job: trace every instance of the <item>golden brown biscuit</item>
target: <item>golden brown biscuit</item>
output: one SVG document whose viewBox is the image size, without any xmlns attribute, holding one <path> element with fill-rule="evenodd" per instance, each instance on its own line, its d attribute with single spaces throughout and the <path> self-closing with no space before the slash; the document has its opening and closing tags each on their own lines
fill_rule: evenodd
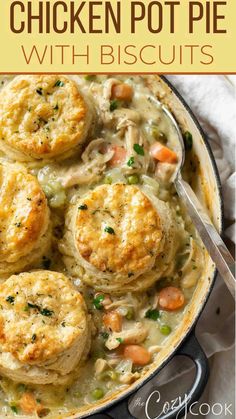
<svg viewBox="0 0 236 419">
<path fill-rule="evenodd" d="M 166 251 L 168 240 L 172 243 L 170 212 L 169 207 L 161 201 L 157 200 L 158 209 L 143 191 L 137 187 L 121 184 L 99 186 L 71 205 L 66 217 L 66 229 L 63 241 L 60 245 L 60 249 L 64 256 L 64 261 L 70 273 L 77 275 L 85 282 L 98 290 L 120 292 L 124 292 L 123 286 L 128 287 L 135 291 L 145 289 L 158 278 L 158 273 L 152 274 L 158 262 L 159 274 L 163 272 L 166 259 L 163 255 L 164 248 Z"/>
<path fill-rule="evenodd" d="M 18 164 L 0 163 L 0 278 L 8 277 L 10 274 L 19 272 L 27 267 L 32 267 L 39 262 L 50 246 L 50 239 L 51 235 L 49 217 L 49 211 L 46 197 L 39 184 L 36 178 L 29 174 L 23 166 Z"/>
<path fill-rule="evenodd" d="M 47 159 L 56 158 L 63 159 L 80 149 L 86 138 L 92 117 L 92 114 L 79 91 L 75 82 L 64 76 L 52 75 L 34 75 L 28 76 L 16 76 L 9 84 L 4 87 L 0 93 L 0 149 L 9 157 L 17 161 L 31 161 L 35 159 Z"/>
<path fill-rule="evenodd" d="M 67 375 L 73 370 L 88 352 L 90 337 L 88 317 L 84 300 L 80 293 L 74 288 L 69 279 L 60 273 L 48 271 L 35 271 L 12 276 L 4 283 L 0 285 L 0 372 L 16 381 L 42 384 L 51 383 L 56 379 L 61 383 L 68 379 Z"/>
</svg>

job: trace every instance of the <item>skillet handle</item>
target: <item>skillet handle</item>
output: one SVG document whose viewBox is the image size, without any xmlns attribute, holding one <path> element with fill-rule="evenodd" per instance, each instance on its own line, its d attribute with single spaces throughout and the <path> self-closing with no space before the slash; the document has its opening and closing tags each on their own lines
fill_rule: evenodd
<svg viewBox="0 0 236 419">
<path fill-rule="evenodd" d="M 185 356 L 189 358 L 194 362 L 196 369 L 194 381 L 190 389 L 183 398 L 181 403 L 174 408 L 163 412 L 163 414 L 159 416 L 159 419 L 174 419 L 181 418 L 186 415 L 190 408 L 193 403 L 197 402 L 201 396 L 204 390 L 208 380 L 209 376 L 209 367 L 208 360 L 197 339 L 196 338 L 193 332 L 189 337 L 183 344 L 177 352 L 176 355 L 180 355 Z"/>
<path fill-rule="evenodd" d="M 177 356 L 181 355 L 189 358 L 194 362 L 196 369 L 195 377 L 192 386 L 185 396 L 180 398 L 181 402 L 176 406 L 176 403 L 173 409 L 168 402 L 164 405 L 163 411 L 154 418 L 163 419 L 179 419 L 186 414 L 193 403 L 198 401 L 206 386 L 209 375 L 209 367 L 207 358 L 196 338 L 193 331 L 174 355 Z M 90 419 L 118 419 L 122 418 L 129 419 L 137 419 L 130 413 L 129 404 L 130 398 L 126 398 L 113 407 L 108 409 L 105 413 L 96 414 L 91 416 Z M 146 413 L 143 417 L 147 418 Z M 132 395 L 132 399 L 136 398 Z"/>
</svg>

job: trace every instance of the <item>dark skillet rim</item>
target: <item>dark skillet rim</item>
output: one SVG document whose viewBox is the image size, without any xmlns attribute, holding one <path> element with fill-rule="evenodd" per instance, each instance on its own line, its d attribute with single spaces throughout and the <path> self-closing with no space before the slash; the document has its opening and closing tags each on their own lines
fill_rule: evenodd
<svg viewBox="0 0 236 419">
<path fill-rule="evenodd" d="M 178 350 L 188 338 L 190 334 L 194 331 L 200 316 L 203 311 L 211 293 L 215 283 L 217 272 L 216 268 L 213 274 L 212 281 L 201 307 L 193 323 L 190 327 L 185 336 L 177 345 L 174 350 L 160 366 L 159 366 L 146 377 L 133 389 L 129 391 L 125 394 L 109 402 L 105 405 L 97 408 L 95 407 L 89 415 L 82 415 L 81 418 L 91 416 L 95 414 L 108 411 L 120 403 L 121 403 L 127 399 L 127 404 L 129 398 L 133 395 L 139 390 L 148 382 L 153 378 L 167 365 L 176 354 Z M 213 153 L 206 135 L 194 113 L 178 91 L 166 77 L 162 75 L 158 76 L 164 81 L 180 101 L 183 106 L 192 119 L 197 128 L 200 133 L 207 150 L 208 154 L 210 158 L 217 185 L 217 190 L 220 202 L 220 233 L 222 234 L 224 226 L 224 209 L 222 191 L 222 187 L 218 170 Z"/>
</svg>

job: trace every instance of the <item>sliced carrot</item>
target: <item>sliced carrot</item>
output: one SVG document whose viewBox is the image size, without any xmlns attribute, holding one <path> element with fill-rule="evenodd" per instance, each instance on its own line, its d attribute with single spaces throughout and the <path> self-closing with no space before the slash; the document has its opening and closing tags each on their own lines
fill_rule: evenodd
<svg viewBox="0 0 236 419">
<path fill-rule="evenodd" d="M 121 83 L 113 85 L 112 90 L 112 99 L 115 99 L 127 101 L 131 101 L 133 96 L 133 88 L 129 85 L 125 83 Z"/>
<path fill-rule="evenodd" d="M 156 142 L 151 146 L 150 151 L 151 155 L 157 160 L 163 162 L 172 163 L 177 163 L 178 159 L 177 154 L 172 150 L 165 146 L 159 142 Z"/>
<path fill-rule="evenodd" d="M 135 365 L 141 365 L 139 366 L 147 365 L 151 360 L 151 355 L 146 348 L 143 347 L 139 345 L 126 345 L 124 348 L 123 354 L 124 358 L 129 359 L 131 359 Z"/>
<path fill-rule="evenodd" d="M 159 292 L 158 297 L 158 303 L 160 308 L 164 310 L 167 310 L 172 311 L 177 310 L 183 306 L 185 302 L 185 298 L 183 293 L 179 288 L 171 286 L 164 288 Z"/>
<path fill-rule="evenodd" d="M 24 413 L 28 413 L 28 414 L 36 412 L 40 412 L 43 408 L 43 406 L 39 403 L 37 403 L 33 394 L 31 393 L 24 393 L 21 398 L 19 402 L 19 405 L 21 409 L 22 409 Z"/>
<path fill-rule="evenodd" d="M 120 332 L 122 328 L 122 316 L 116 311 L 113 311 L 109 312 L 103 316 L 103 322 L 105 326 L 107 329 L 112 331 L 113 332 Z"/>
<path fill-rule="evenodd" d="M 113 167 L 119 166 L 119 165 L 123 163 L 126 157 L 126 151 L 124 147 L 114 145 L 110 147 L 114 152 L 113 156 L 109 162 L 109 165 Z"/>
</svg>

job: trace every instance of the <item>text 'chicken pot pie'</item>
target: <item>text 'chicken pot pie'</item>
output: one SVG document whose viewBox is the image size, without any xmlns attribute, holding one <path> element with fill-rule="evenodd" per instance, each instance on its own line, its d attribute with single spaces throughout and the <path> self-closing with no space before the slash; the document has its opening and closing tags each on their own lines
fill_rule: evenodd
<svg viewBox="0 0 236 419">
<path fill-rule="evenodd" d="M 68 78 L 52 75 L 32 76 L 18 76 L 1 91 L 0 96 L 0 149 L 9 157 L 18 161 L 30 161 L 36 159 L 66 158 L 74 152 L 80 150 L 86 138 L 91 121 L 92 113 L 89 109 L 76 84 Z"/>
<path fill-rule="evenodd" d="M 21 271 L 27 267 L 32 267 L 32 265 L 39 262 L 47 251 L 50 245 L 50 239 L 51 233 L 49 217 L 49 211 L 46 197 L 40 185 L 35 177 L 27 173 L 26 169 L 20 164 L 0 163 L 0 279 Z"/>
<path fill-rule="evenodd" d="M 12 276 L 5 283 L 0 285 L 0 372 L 14 380 L 29 383 L 45 384 L 50 383 L 62 383 L 68 380 L 68 375 L 88 353 L 90 342 L 89 320 L 83 298 L 79 292 L 75 290 L 71 283 L 63 274 L 49 271 L 36 271 Z"/>
<path fill-rule="evenodd" d="M 99 186 L 71 205 L 66 220 L 66 231 L 64 241 L 59 248 L 65 255 L 64 260 L 68 269 L 72 274 L 77 271 L 78 275 L 87 283 L 98 290 L 107 291 L 123 292 L 122 285 L 126 285 L 128 289 L 139 290 L 147 288 L 165 271 L 169 268 L 168 258 L 173 247 L 173 229 L 170 210 L 167 204 L 155 199 L 156 207 L 145 194 L 136 186 L 120 184 Z"/>
</svg>

